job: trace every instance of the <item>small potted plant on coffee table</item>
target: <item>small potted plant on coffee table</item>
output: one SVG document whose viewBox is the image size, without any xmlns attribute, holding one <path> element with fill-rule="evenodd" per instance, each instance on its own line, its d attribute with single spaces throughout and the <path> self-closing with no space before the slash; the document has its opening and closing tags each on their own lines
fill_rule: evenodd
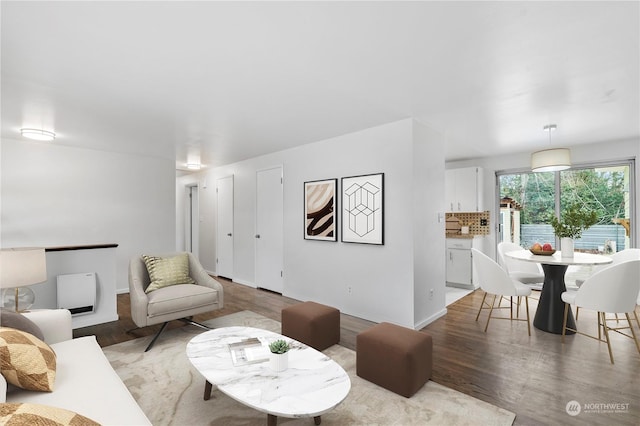
<svg viewBox="0 0 640 426">
<path fill-rule="evenodd" d="M 555 215 L 551 215 L 550 221 L 556 236 L 561 239 L 561 256 L 567 258 L 572 258 L 574 250 L 573 240 L 581 237 L 584 230 L 585 230 L 597 223 L 598 219 L 595 211 L 582 208 L 577 204 L 573 204 L 565 211 L 560 220 Z"/>
<path fill-rule="evenodd" d="M 288 367 L 288 352 L 290 348 L 289 344 L 285 340 L 279 339 L 269 344 L 270 353 L 270 366 L 274 371 L 278 372 L 286 370 Z"/>
</svg>

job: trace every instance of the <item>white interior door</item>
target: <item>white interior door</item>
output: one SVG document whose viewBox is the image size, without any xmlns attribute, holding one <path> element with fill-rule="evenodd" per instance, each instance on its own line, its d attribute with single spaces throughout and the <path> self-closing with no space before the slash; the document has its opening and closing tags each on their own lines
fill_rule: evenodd
<svg viewBox="0 0 640 426">
<path fill-rule="evenodd" d="M 218 179 L 216 187 L 217 197 L 217 248 L 216 271 L 217 275 L 230 279 L 233 279 L 233 248 L 234 244 L 233 235 L 233 187 L 233 175 L 224 178 Z"/>
<path fill-rule="evenodd" d="M 256 264 L 255 283 L 257 287 L 267 289 L 279 293 L 283 293 L 283 193 L 282 166 L 256 172 L 257 186 L 256 231 Z"/>
</svg>

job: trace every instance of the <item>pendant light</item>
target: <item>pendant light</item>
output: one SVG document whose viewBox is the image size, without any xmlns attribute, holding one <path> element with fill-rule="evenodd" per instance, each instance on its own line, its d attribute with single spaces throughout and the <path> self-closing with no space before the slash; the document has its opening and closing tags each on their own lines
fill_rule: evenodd
<svg viewBox="0 0 640 426">
<path fill-rule="evenodd" d="M 568 169 L 571 167 L 570 150 L 566 148 L 553 148 L 534 152 L 531 156 L 531 167 L 533 172 L 542 172 L 559 171 Z M 548 124 L 542 128 L 549 133 L 549 143 L 551 146 L 551 132 L 558 127 L 554 124 Z"/>
</svg>

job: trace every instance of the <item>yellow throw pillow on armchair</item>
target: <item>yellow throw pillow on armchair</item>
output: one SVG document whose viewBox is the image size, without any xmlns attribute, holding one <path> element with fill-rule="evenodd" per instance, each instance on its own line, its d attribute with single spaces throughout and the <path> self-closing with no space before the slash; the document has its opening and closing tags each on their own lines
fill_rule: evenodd
<svg viewBox="0 0 640 426">
<path fill-rule="evenodd" d="M 150 284 L 145 290 L 146 293 L 165 287 L 178 284 L 195 284 L 195 282 L 189 275 L 189 259 L 186 253 L 166 258 L 154 256 L 144 255 L 142 257 L 147 269 L 150 279 Z"/>
</svg>

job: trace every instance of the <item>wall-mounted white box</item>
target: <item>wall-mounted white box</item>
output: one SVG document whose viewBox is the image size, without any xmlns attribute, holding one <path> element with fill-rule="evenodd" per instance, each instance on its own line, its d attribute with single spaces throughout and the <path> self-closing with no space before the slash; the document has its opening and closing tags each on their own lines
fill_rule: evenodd
<svg viewBox="0 0 640 426">
<path fill-rule="evenodd" d="M 87 273 L 65 274 L 57 276 L 57 307 L 69 310 L 73 316 L 87 314 L 95 313 L 97 292 L 96 275 L 93 271 Z"/>
</svg>

